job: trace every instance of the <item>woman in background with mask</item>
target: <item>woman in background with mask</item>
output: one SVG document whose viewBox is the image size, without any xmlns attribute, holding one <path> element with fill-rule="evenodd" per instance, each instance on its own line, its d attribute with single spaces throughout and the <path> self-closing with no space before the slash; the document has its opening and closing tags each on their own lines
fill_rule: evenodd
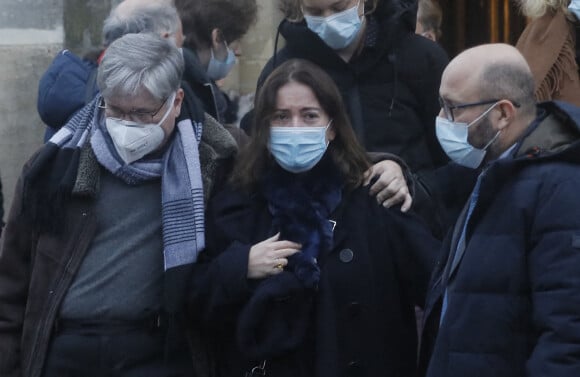
<svg viewBox="0 0 580 377">
<path fill-rule="evenodd" d="M 413 304 L 422 304 L 433 260 L 438 252 L 438 244 L 418 217 L 380 206 L 363 185 L 365 171 L 370 165 L 364 150 L 357 142 L 342 103 L 341 95 L 330 77 L 315 65 L 303 60 L 289 60 L 273 71 L 259 91 L 256 99 L 253 138 L 237 159 L 229 187 L 211 200 L 207 214 L 207 247 L 198 260 L 191 290 L 194 304 L 221 355 L 220 376 L 256 375 L 304 377 L 345 375 L 352 373 L 362 376 L 411 376 L 415 373 L 417 342 Z"/>
<path fill-rule="evenodd" d="M 190 85 L 197 96 L 203 103 L 205 111 L 222 123 L 231 123 L 235 121 L 236 114 L 232 114 L 232 103 L 225 93 L 216 85 L 216 81 L 224 79 L 233 68 L 237 61 L 236 56 L 240 54 L 239 42 L 256 20 L 257 16 L 257 7 L 256 0 L 175 0 L 175 5 L 178 10 L 183 25 L 184 43 L 183 53 L 186 65 L 184 79 Z"/>
<path fill-rule="evenodd" d="M 433 169 L 445 164 L 448 160 L 436 139 L 434 121 L 439 111 L 438 90 L 441 74 L 448 61 L 447 55 L 439 45 L 415 34 L 417 5 L 415 1 L 401 0 L 280 0 L 285 17 L 278 27 L 278 31 L 285 41 L 285 45 L 280 51 L 276 51 L 264 69 L 258 83 L 258 88 L 274 68 L 290 58 L 306 59 L 318 65 L 333 78 L 341 93 L 353 128 L 359 141 L 368 152 L 388 152 L 401 157 L 422 181 L 427 181 Z M 390 183 L 389 177 L 383 176 L 371 190 L 372 194 L 379 192 L 377 199 L 381 201 L 387 197 L 380 191 Z M 382 167 L 375 165 L 369 176 L 382 174 Z M 416 193 L 419 197 L 422 185 L 416 185 Z M 435 228 L 438 219 L 429 218 Z M 248 121 L 242 123 L 243 128 L 248 126 Z"/>
</svg>

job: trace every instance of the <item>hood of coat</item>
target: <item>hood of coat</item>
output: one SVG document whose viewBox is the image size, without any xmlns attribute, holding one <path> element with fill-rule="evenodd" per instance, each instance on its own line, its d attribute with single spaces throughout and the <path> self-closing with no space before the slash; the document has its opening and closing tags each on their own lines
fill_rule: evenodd
<svg viewBox="0 0 580 377">
<path fill-rule="evenodd" d="M 555 101 L 541 103 L 538 107 L 542 119 L 530 126 L 516 147 L 515 159 L 555 158 L 572 163 L 580 163 L 580 108 L 571 105 L 564 102 Z"/>
<path fill-rule="evenodd" d="M 379 30 L 375 48 L 381 52 L 388 53 L 395 42 L 401 40 L 406 35 L 414 33 L 416 20 L 417 0 L 383 0 L 378 4 L 377 8 L 371 15 L 367 15 L 367 21 L 371 19 L 377 22 Z M 324 61 L 324 65 L 331 68 L 334 65 L 343 65 L 344 63 L 333 50 L 329 47 L 313 32 L 308 28 L 305 21 L 293 22 L 284 19 L 279 26 L 278 33 L 283 36 L 286 42 L 286 47 L 300 56 L 308 56 L 308 59 L 318 64 Z M 335 56 L 334 62 L 328 56 Z"/>
<path fill-rule="evenodd" d="M 539 121 L 535 121 L 531 124 L 515 147 L 513 154 L 514 158 L 504 158 L 493 161 L 486 169 L 485 178 L 482 182 L 477 205 L 472 214 L 472 218 L 476 218 L 480 211 L 479 207 L 485 207 L 493 198 L 496 192 L 500 190 L 504 184 L 512 179 L 521 170 L 526 168 L 532 164 L 538 164 L 552 162 L 559 162 L 580 165 L 580 108 L 561 102 L 545 102 L 538 105 L 538 111 Z"/>
</svg>

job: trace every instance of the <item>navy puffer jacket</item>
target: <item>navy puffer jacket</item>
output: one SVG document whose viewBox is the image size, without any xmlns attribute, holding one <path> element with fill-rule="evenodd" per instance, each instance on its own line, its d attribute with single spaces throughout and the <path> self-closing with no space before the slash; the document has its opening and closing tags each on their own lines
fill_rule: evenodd
<svg viewBox="0 0 580 377">
<path fill-rule="evenodd" d="M 536 377 L 545 376 L 580 377 L 580 203 L 577 196 L 580 189 L 580 109 L 566 103 L 549 103 L 541 104 L 539 115 L 510 156 L 491 163 L 482 176 L 478 200 L 466 227 L 465 248 L 457 247 L 459 230 L 443 246 L 443 257 L 436 270 L 427 303 L 421 367 L 428 377 Z M 439 330 L 442 297 L 447 292 L 447 308 Z M 446 270 L 449 250 L 458 250 Z M 463 214 L 458 221 L 460 230 L 464 221 Z"/>
</svg>

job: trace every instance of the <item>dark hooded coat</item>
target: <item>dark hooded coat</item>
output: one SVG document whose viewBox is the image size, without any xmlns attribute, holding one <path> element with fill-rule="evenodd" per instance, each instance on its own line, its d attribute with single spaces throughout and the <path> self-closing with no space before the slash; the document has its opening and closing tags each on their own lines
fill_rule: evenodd
<svg viewBox="0 0 580 377">
<path fill-rule="evenodd" d="M 538 117 L 508 156 L 490 163 L 481 178 L 478 200 L 466 225 L 464 247 L 458 246 L 459 235 L 465 221 L 465 213 L 460 216 L 454 232 L 444 243 L 442 257 L 435 271 L 425 309 L 425 328 L 422 346 L 421 367 L 428 377 L 532 377 L 549 376 L 572 377 L 580 376 L 580 206 L 578 198 L 580 187 L 580 109 L 569 104 L 548 102 L 540 105 Z M 447 293 L 447 303 L 443 323 L 439 326 L 443 295 Z"/>
</svg>

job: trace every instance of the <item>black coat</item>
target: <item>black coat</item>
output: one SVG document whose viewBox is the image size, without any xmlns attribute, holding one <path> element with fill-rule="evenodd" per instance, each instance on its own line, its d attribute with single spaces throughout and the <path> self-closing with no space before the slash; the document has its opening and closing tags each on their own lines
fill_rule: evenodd
<svg viewBox="0 0 580 377">
<path fill-rule="evenodd" d="M 288 337 L 295 337 L 295 330 L 305 330 L 306 334 L 297 346 L 267 360 L 267 375 L 300 377 L 357 375 L 362 376 L 414 376 L 416 363 L 417 340 L 414 306 L 423 302 L 428 277 L 440 244 L 430 236 L 427 229 L 415 216 L 400 213 L 398 209 L 386 210 L 378 205 L 365 188 L 360 188 L 345 196 L 331 218 L 336 224 L 331 252 L 317 256 L 322 278 L 314 295 L 305 295 L 296 284 L 293 294 L 277 297 L 267 311 L 266 318 L 278 317 L 270 331 L 265 330 L 266 337 L 274 338 L 289 325 Z M 239 376 L 261 361 L 260 357 L 248 356 L 249 350 L 237 346 L 236 334 L 240 312 L 249 300 L 278 284 L 292 283 L 292 273 L 286 271 L 262 281 L 251 281 L 246 278 L 250 246 L 275 234 L 267 204 L 261 195 L 248 196 L 227 188 L 210 202 L 207 223 L 207 251 L 201 255 L 193 277 L 192 301 L 219 354 L 217 363 L 221 376 Z M 297 340 L 280 337 L 270 346 L 275 347 Z"/>
</svg>

